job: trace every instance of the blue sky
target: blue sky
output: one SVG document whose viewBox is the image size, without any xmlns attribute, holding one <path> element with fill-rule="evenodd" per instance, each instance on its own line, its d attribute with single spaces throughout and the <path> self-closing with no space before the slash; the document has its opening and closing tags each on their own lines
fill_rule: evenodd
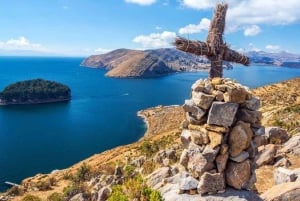
<svg viewBox="0 0 300 201">
<path fill-rule="evenodd" d="M 170 47 L 174 37 L 179 35 L 192 39 L 205 40 L 215 4 L 221 1 L 214 0 L 100 0 L 0 0 L 0 55 L 53 55 L 76 56 L 86 56 L 92 54 L 100 54 L 118 48 L 144 49 Z M 273 52 L 280 51 L 286 51 L 300 53 L 300 5 L 299 0 L 227 0 L 229 7 L 227 14 L 225 40 L 233 48 L 240 51 L 261 50 Z"/>
</svg>

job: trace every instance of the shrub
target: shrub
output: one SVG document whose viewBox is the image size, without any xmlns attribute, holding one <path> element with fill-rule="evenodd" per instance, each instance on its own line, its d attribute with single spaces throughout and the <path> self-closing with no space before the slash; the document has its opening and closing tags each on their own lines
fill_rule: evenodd
<svg viewBox="0 0 300 201">
<path fill-rule="evenodd" d="M 53 189 L 51 187 L 51 183 L 49 179 L 48 180 L 40 181 L 35 184 L 35 188 L 36 187 L 41 191 L 45 191 Z"/>
<path fill-rule="evenodd" d="M 150 200 L 148 201 L 163 201 L 164 200 L 160 193 L 161 192 L 155 191 L 153 190 L 150 195 Z"/>
<path fill-rule="evenodd" d="M 88 180 L 90 177 L 91 171 L 89 166 L 85 163 L 83 163 L 77 171 L 77 172 L 73 178 L 73 181 L 76 182 L 82 182 Z"/>
<path fill-rule="evenodd" d="M 24 194 L 24 189 L 22 187 L 14 186 L 7 191 L 7 195 L 16 196 L 20 196 Z"/>
<path fill-rule="evenodd" d="M 22 200 L 23 201 L 42 201 L 42 199 L 36 196 L 29 194 L 25 196 Z"/>
<path fill-rule="evenodd" d="M 63 194 L 55 192 L 53 193 L 47 197 L 47 201 L 64 201 L 64 197 Z"/>
<path fill-rule="evenodd" d="M 122 189 L 122 186 L 118 185 L 117 185 L 112 188 L 112 192 L 108 199 L 108 201 L 129 201 L 128 197 L 125 195 Z"/>
</svg>

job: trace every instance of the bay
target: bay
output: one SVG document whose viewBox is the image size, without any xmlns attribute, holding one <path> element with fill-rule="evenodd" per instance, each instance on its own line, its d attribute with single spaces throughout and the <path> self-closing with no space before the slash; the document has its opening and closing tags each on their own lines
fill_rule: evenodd
<svg viewBox="0 0 300 201">
<path fill-rule="evenodd" d="M 5 190 L 4 181 L 18 182 L 27 177 L 40 173 L 48 173 L 55 169 L 65 168 L 96 153 L 121 145 L 131 143 L 139 139 L 144 133 L 146 129 L 145 124 L 136 114 L 138 110 L 159 105 L 165 105 L 182 104 L 189 96 L 191 84 L 198 79 L 207 77 L 207 72 L 179 73 L 152 79 L 116 79 L 105 77 L 106 71 L 102 70 L 80 67 L 79 65 L 83 58 L 20 57 L 0 57 L 0 91 L 9 84 L 22 80 L 40 78 L 57 81 L 68 85 L 72 91 L 72 101 L 65 103 L 0 107 L 0 191 Z M 237 66 L 232 70 L 225 71 L 223 76 L 236 79 L 240 82 L 252 88 L 300 76 L 300 70 L 291 68 L 258 66 L 244 67 Z"/>
</svg>

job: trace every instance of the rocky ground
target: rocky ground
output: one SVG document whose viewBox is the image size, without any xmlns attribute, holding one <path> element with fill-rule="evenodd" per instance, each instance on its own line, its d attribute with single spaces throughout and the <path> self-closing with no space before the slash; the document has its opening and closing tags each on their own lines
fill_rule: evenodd
<svg viewBox="0 0 300 201">
<path fill-rule="evenodd" d="M 64 170 L 58 170 L 46 175 L 37 175 L 31 178 L 25 179 L 22 183 L 23 187 L 20 191 L 10 192 L 10 196 L 0 195 L 0 200 L 4 200 L 8 197 L 12 200 L 22 200 L 26 195 L 30 194 L 38 197 L 44 200 L 55 192 L 67 194 L 66 193 L 74 183 L 74 180 L 80 180 L 81 189 L 77 189 L 73 194 L 80 194 L 80 192 L 89 193 L 89 198 L 84 198 L 80 200 L 99 200 L 108 195 L 111 190 L 104 187 L 120 183 L 134 173 L 142 175 L 144 177 L 157 170 L 164 168 L 165 174 L 167 178 L 177 180 L 171 175 L 176 175 L 179 170 L 174 165 L 179 158 L 182 151 L 182 146 L 180 140 L 181 129 L 180 124 L 185 120 L 185 115 L 181 106 L 175 106 L 163 107 L 161 106 L 141 111 L 140 115 L 144 116 L 148 123 L 149 128 L 145 136 L 137 142 L 132 144 L 115 148 L 93 156 L 71 167 Z M 256 192 L 263 195 L 264 200 L 273 200 L 276 190 L 270 188 L 275 185 L 274 174 L 274 170 L 280 167 L 291 169 L 296 169 L 300 167 L 300 160 L 297 154 L 300 154 L 300 137 L 295 134 L 299 133 L 300 98 L 300 78 L 251 90 L 253 94 L 261 98 L 261 106 L 260 111 L 262 111 L 263 117 L 262 121 L 264 126 L 279 126 L 288 131 L 279 136 L 294 135 L 294 137 L 284 144 L 288 139 L 284 137 L 279 140 L 273 140 L 269 146 L 270 140 L 259 139 L 262 146 L 259 149 L 260 162 L 259 167 L 256 171 L 257 175 L 257 181 L 255 185 Z M 151 186 L 155 188 L 155 184 L 161 185 L 160 181 L 161 177 L 148 177 L 148 181 L 147 186 Z M 290 181 L 294 180 L 296 172 L 290 172 L 286 173 L 283 169 L 284 175 L 281 180 Z M 284 189 L 288 192 L 296 192 L 295 189 L 299 188 L 298 182 L 287 185 Z M 162 190 L 163 194 L 169 192 L 171 196 L 174 195 L 174 187 L 165 185 Z M 236 191 L 232 190 L 232 194 L 225 193 L 218 196 L 221 198 L 235 196 Z M 254 200 L 239 194 L 234 197 L 238 200 Z M 85 193 L 76 197 L 84 197 Z M 256 196 L 254 193 L 247 196 Z M 133 171 L 127 170 L 134 167 Z M 17 194 L 21 196 L 12 196 Z"/>
</svg>

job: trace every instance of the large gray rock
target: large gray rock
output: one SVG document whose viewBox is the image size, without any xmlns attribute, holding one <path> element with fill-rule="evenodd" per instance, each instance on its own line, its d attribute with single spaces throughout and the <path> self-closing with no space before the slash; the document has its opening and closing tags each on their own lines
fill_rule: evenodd
<svg viewBox="0 0 300 201">
<path fill-rule="evenodd" d="M 278 167 L 280 168 L 277 168 L 274 172 L 274 176 L 275 184 L 277 185 L 282 183 L 293 182 L 297 179 L 297 176 L 294 171 L 286 169 L 287 168 Z"/>
<path fill-rule="evenodd" d="M 180 180 L 179 186 L 179 190 L 181 191 L 185 191 L 194 189 L 198 189 L 197 188 L 199 181 L 194 178 L 190 176 L 183 178 Z"/>
<path fill-rule="evenodd" d="M 229 136 L 229 152 L 231 157 L 235 157 L 241 154 L 243 150 L 247 149 L 250 144 L 251 140 L 253 134 L 249 124 L 241 121 L 240 120 L 232 130 Z"/>
<path fill-rule="evenodd" d="M 246 109 L 239 109 L 237 113 L 237 117 L 239 120 L 253 124 L 259 123 L 260 122 L 262 117 L 262 113 L 259 111 L 253 111 Z"/>
<path fill-rule="evenodd" d="M 276 153 L 276 146 L 272 144 L 269 144 L 263 147 L 260 147 L 260 148 L 257 159 L 256 158 L 256 163 L 258 167 L 265 165 L 272 165 L 274 164 L 274 160 Z"/>
<path fill-rule="evenodd" d="M 218 153 L 219 153 L 220 147 L 217 147 L 213 148 L 209 145 L 206 145 L 202 153 L 202 154 L 206 159 L 208 161 L 212 163 L 212 161 L 213 163 L 215 159 Z"/>
<path fill-rule="evenodd" d="M 84 201 L 87 199 L 85 198 L 83 193 L 78 193 L 80 194 L 77 194 L 70 199 L 70 201 Z"/>
<path fill-rule="evenodd" d="M 184 111 L 190 113 L 192 116 L 198 120 L 201 120 L 204 115 L 206 114 L 205 110 L 201 109 L 202 108 L 197 107 L 193 101 L 194 100 L 185 100 L 185 104 L 183 106 Z"/>
<path fill-rule="evenodd" d="M 208 193 L 215 193 L 220 192 L 225 190 L 225 182 L 224 175 L 220 173 L 211 174 L 211 173 L 206 172 L 201 176 L 198 187 L 198 193 L 202 195 Z"/>
<path fill-rule="evenodd" d="M 239 105 L 236 103 L 228 103 L 220 102 L 214 101 L 216 102 L 213 102 L 209 112 L 208 117 L 207 124 L 212 124 L 220 126 L 228 127 L 232 125 Z"/>
<path fill-rule="evenodd" d="M 283 153 L 290 153 L 296 155 L 300 155 L 300 134 L 296 135 L 295 135 L 290 138 L 285 144 L 284 142 L 282 149 L 278 152 Z"/>
<path fill-rule="evenodd" d="M 155 187 L 160 184 L 163 180 L 164 179 L 169 177 L 173 175 L 172 174 L 171 172 L 170 167 L 164 167 L 160 168 L 156 170 L 146 177 L 147 181 L 147 184 L 152 187 Z"/>
<path fill-rule="evenodd" d="M 187 148 L 189 145 L 191 141 L 191 131 L 186 129 L 184 129 L 183 131 L 182 129 L 181 138 L 180 136 L 181 142 L 184 148 Z"/>
<path fill-rule="evenodd" d="M 179 163 L 180 164 L 184 167 L 187 168 L 188 162 L 189 161 L 188 150 L 186 149 L 184 149 L 181 154 L 180 158 Z"/>
<path fill-rule="evenodd" d="M 214 168 L 214 164 L 213 163 L 208 161 L 202 154 L 203 153 L 197 152 L 190 152 L 189 154 L 189 158 L 187 167 L 188 171 L 192 174 L 192 176 L 196 178 L 200 177 L 203 173 L 210 170 Z"/>
<path fill-rule="evenodd" d="M 254 111 L 258 110 L 260 106 L 260 99 L 257 97 L 253 97 L 250 99 L 245 101 L 241 106 L 241 107 Z"/>
<path fill-rule="evenodd" d="M 262 199 L 257 195 L 254 192 L 241 190 L 237 190 L 230 188 L 226 188 L 226 191 L 223 193 L 221 193 L 213 195 L 202 195 L 198 194 L 194 195 L 184 194 L 178 194 L 178 183 L 168 183 L 162 187 L 162 188 L 158 190 L 160 191 L 165 201 L 262 201 Z"/>
<path fill-rule="evenodd" d="M 112 190 L 108 187 L 105 187 L 101 188 L 98 192 L 98 196 L 97 201 L 106 201 L 108 198 Z"/>
<path fill-rule="evenodd" d="M 225 102 L 240 103 L 244 103 L 247 98 L 248 98 L 249 94 L 245 88 L 243 87 L 233 86 L 235 87 L 227 87 L 227 91 L 228 92 L 224 93 L 224 98 Z"/>
<path fill-rule="evenodd" d="M 264 201 L 299 201 L 300 199 L 300 181 L 296 181 L 296 182 L 283 183 L 278 185 L 273 186 L 273 187 L 262 194 L 261 197 Z"/>
<path fill-rule="evenodd" d="M 192 130 L 191 131 L 191 141 L 196 144 L 199 145 L 208 144 L 209 142 L 209 138 L 207 133 L 209 132 L 205 131 L 207 132 L 200 130 L 202 131 Z M 204 128 L 203 130 L 205 130 Z"/>
<path fill-rule="evenodd" d="M 192 94 L 192 99 L 193 101 L 196 105 L 197 106 L 205 110 L 208 110 L 210 107 L 215 97 L 216 96 L 206 94 L 201 92 L 197 92 L 193 91 Z"/>
<path fill-rule="evenodd" d="M 286 130 L 279 127 L 267 127 L 265 130 L 265 134 L 268 138 L 269 139 L 269 143 L 276 144 L 282 144 L 289 140 L 289 136 Z"/>
<path fill-rule="evenodd" d="M 239 163 L 229 161 L 227 165 L 227 167 L 225 171 L 226 181 L 227 184 L 237 189 L 246 189 L 251 175 L 251 165 L 249 160 L 246 160 L 245 162 Z"/>
</svg>

